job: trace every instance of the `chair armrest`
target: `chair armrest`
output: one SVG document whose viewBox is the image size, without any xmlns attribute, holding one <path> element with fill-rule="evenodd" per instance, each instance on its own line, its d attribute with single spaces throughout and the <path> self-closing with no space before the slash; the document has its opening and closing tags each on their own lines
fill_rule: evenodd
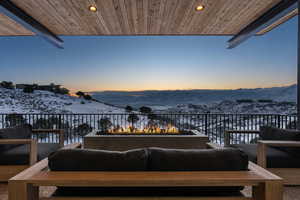
<svg viewBox="0 0 300 200">
<path fill-rule="evenodd" d="M 226 146 L 230 146 L 230 135 L 242 133 L 240 134 L 257 134 L 261 131 L 255 130 L 225 130 L 224 135 L 224 145 Z"/>
<path fill-rule="evenodd" d="M 52 133 L 59 134 L 59 141 L 60 147 L 63 147 L 64 145 L 64 130 L 62 129 L 33 129 L 32 132 L 34 134 L 39 134 Z"/>
<path fill-rule="evenodd" d="M 35 133 L 50 133 L 48 132 L 58 133 L 59 134 L 64 132 L 64 130 L 62 129 L 32 129 L 32 132 Z"/>
<path fill-rule="evenodd" d="M 32 143 L 32 139 L 0 139 L 0 144 L 30 144 Z"/>
<path fill-rule="evenodd" d="M 282 141 L 264 140 L 260 140 L 258 141 L 257 154 L 257 162 L 259 166 L 266 168 L 267 166 L 267 147 L 299 147 L 300 149 L 300 141 Z"/>
<path fill-rule="evenodd" d="M 283 147 L 300 147 L 300 141 L 284 141 L 268 140 L 260 140 L 257 142 L 268 146 Z"/>
<path fill-rule="evenodd" d="M 30 148 L 29 159 L 30 160 L 29 163 L 31 165 L 35 164 L 37 161 L 37 141 L 32 139 L 1 139 L 0 142 L 0 144 L 29 144 Z"/>
<path fill-rule="evenodd" d="M 257 134 L 261 131 L 255 130 L 225 130 L 225 133 L 230 134 L 242 133 L 245 134 Z"/>
</svg>

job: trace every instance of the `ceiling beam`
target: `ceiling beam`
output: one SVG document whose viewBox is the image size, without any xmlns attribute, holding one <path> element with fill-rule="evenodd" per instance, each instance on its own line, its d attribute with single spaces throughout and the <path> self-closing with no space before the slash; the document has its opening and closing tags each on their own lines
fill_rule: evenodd
<svg viewBox="0 0 300 200">
<path fill-rule="evenodd" d="M 0 12 L 1 12 L 15 21 L 23 26 L 27 29 L 33 32 L 37 35 L 41 37 L 55 46 L 59 48 L 63 49 L 63 40 L 62 40 L 56 35 L 52 32 L 46 27 L 42 24 L 40 23 L 24 11 L 18 7 L 12 2 L 9 0 L 0 0 Z"/>
<path fill-rule="evenodd" d="M 282 0 L 282 1 L 272 8 L 265 13 L 257 19 L 251 23 L 243 29 L 236 35 L 229 40 L 228 43 L 228 49 L 231 49 L 237 46 L 251 37 L 255 35 L 259 32 L 265 29 L 288 14 L 298 8 L 297 0 Z"/>
</svg>

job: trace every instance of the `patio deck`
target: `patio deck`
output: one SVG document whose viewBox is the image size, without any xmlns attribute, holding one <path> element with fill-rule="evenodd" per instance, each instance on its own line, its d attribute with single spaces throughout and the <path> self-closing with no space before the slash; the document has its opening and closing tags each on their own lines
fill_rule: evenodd
<svg viewBox="0 0 300 200">
<path fill-rule="evenodd" d="M 283 200 L 298 200 L 300 196 L 300 186 L 294 187 L 296 186 L 286 187 L 284 189 L 284 196 Z M 7 184 L 3 183 L 0 183 L 0 200 L 8 200 L 8 197 Z M 41 187 L 40 194 L 43 197 L 48 197 L 51 195 L 55 188 L 53 187 Z M 252 188 L 248 187 L 243 191 L 246 195 L 251 193 L 251 189 Z"/>
</svg>

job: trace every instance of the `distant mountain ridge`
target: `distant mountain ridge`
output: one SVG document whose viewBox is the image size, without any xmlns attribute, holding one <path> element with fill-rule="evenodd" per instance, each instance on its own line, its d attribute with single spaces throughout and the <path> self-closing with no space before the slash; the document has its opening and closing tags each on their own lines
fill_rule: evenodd
<svg viewBox="0 0 300 200">
<path fill-rule="evenodd" d="M 279 101 L 296 102 L 297 86 L 296 84 L 288 86 L 280 87 L 263 88 L 247 89 L 225 90 L 209 90 L 205 89 L 203 90 L 199 89 L 195 90 L 173 90 L 157 91 L 153 90 L 145 91 L 136 91 L 132 92 L 124 91 L 114 91 L 92 92 L 91 95 L 96 99 L 113 104 L 122 106 L 129 105 L 137 107 L 142 105 L 155 106 L 174 106 L 180 104 L 206 104 L 215 103 L 228 100 L 232 101 L 240 99 L 251 99 L 255 100 L 264 99 L 269 99 L 275 101 Z"/>
<path fill-rule="evenodd" d="M 260 89 L 250 89 L 228 90 L 224 91 L 220 90 L 162 91 L 128 92 L 100 93 L 101 98 L 99 102 L 92 101 L 67 95 L 57 94 L 52 92 L 35 90 L 33 93 L 25 93 L 20 89 L 10 89 L 0 88 L 0 113 L 82 113 L 122 113 L 126 111 L 121 107 L 127 105 L 132 105 L 137 108 L 144 106 L 150 106 L 155 112 L 172 113 L 244 113 L 257 114 L 261 113 L 266 114 L 293 114 L 297 112 L 296 105 L 296 85 L 291 86 Z M 273 101 L 255 101 L 263 99 Z M 244 101 L 236 101 L 236 99 L 244 99 Z M 254 101 L 245 101 L 245 99 L 250 99 Z M 115 107 L 116 103 L 120 107 Z"/>
</svg>

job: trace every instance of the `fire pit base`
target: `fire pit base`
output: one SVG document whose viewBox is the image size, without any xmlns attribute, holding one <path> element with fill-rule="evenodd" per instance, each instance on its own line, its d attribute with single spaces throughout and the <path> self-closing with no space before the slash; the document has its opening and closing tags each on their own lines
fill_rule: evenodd
<svg viewBox="0 0 300 200">
<path fill-rule="evenodd" d="M 206 148 L 206 143 L 210 141 L 207 136 L 201 134 L 197 134 L 189 131 L 189 134 L 130 134 L 124 134 L 120 135 L 114 134 L 97 134 L 98 131 L 93 131 L 84 137 L 83 145 L 84 143 L 84 148 L 109 150 L 122 151 L 138 148 L 153 147 L 169 148 L 182 149 L 201 149 Z"/>
</svg>

